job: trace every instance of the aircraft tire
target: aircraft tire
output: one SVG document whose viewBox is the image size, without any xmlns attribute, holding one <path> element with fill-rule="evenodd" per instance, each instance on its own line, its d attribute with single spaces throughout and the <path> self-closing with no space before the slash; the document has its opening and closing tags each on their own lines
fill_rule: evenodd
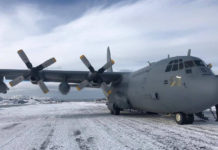
<svg viewBox="0 0 218 150">
<path fill-rule="evenodd" d="M 186 115 L 183 113 L 176 113 L 175 116 L 175 120 L 177 124 L 182 125 L 186 123 Z"/>
<path fill-rule="evenodd" d="M 110 112 L 113 116 L 114 115 L 114 111 L 112 110 L 110 110 Z"/>
<path fill-rule="evenodd" d="M 114 115 L 120 115 L 120 109 L 114 109 Z"/>
<path fill-rule="evenodd" d="M 120 115 L 120 113 L 121 109 L 114 104 L 113 103 L 112 107 L 109 107 L 110 113 L 113 115 Z"/>
<path fill-rule="evenodd" d="M 186 124 L 193 124 L 194 120 L 194 115 L 193 114 L 189 114 L 187 115 L 186 116 Z"/>
<path fill-rule="evenodd" d="M 120 109 L 112 109 L 114 110 L 110 110 L 110 113 L 113 115 L 120 115 Z"/>
</svg>

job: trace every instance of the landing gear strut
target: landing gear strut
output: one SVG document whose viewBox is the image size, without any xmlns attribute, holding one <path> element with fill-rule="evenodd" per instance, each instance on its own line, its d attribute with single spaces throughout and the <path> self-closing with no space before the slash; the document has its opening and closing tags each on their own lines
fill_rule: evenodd
<svg viewBox="0 0 218 150">
<path fill-rule="evenodd" d="M 111 114 L 116 115 L 120 115 L 120 110 L 118 109 L 113 109 L 115 110 L 110 110 Z"/>
<path fill-rule="evenodd" d="M 176 113 L 175 117 L 176 123 L 180 125 L 187 124 L 192 124 L 194 121 L 194 115 L 192 114 Z"/>
<path fill-rule="evenodd" d="M 120 109 L 118 107 L 114 106 L 110 111 L 111 114 L 116 115 L 120 115 Z"/>
<path fill-rule="evenodd" d="M 120 115 L 120 113 L 121 109 L 117 106 L 115 105 L 117 104 L 111 103 L 108 102 L 107 105 L 108 109 L 109 109 L 111 114 L 114 115 Z"/>
</svg>

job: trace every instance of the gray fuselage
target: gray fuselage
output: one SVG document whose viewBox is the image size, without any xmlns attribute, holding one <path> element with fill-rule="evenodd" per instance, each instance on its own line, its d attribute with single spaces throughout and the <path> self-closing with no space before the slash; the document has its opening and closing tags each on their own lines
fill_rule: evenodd
<svg viewBox="0 0 218 150">
<path fill-rule="evenodd" d="M 127 109 L 129 108 L 151 112 L 164 113 L 174 113 L 178 112 L 189 113 L 195 113 L 200 112 L 218 103 L 218 92 L 217 87 L 218 83 L 218 79 L 212 72 L 205 64 L 201 59 L 195 57 L 189 56 L 182 56 L 178 57 L 174 57 L 166 59 L 150 64 L 149 66 L 123 76 L 121 83 L 113 86 L 112 90 L 113 92 L 109 98 L 109 103 L 114 103 L 118 107 L 122 109 Z M 176 77 L 181 77 L 180 84 L 173 83 Z"/>
</svg>

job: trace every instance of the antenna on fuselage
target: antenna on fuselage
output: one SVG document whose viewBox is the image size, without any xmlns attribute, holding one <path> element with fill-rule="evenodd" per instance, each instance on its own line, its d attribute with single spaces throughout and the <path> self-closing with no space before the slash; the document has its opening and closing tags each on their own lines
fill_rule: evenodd
<svg viewBox="0 0 218 150">
<path fill-rule="evenodd" d="M 188 52 L 187 56 L 191 56 L 191 49 L 189 49 Z"/>
<path fill-rule="evenodd" d="M 169 60 L 170 56 L 168 53 L 168 58 Z"/>
</svg>

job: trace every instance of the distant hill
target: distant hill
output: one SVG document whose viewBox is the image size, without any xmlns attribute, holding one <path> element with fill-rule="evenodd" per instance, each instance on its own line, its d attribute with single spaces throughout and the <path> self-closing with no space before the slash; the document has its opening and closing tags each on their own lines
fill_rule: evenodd
<svg viewBox="0 0 218 150">
<path fill-rule="evenodd" d="M 41 99 L 42 98 L 49 98 L 57 100 L 66 101 L 82 101 L 87 100 L 87 101 L 99 99 L 104 98 L 103 91 L 102 93 L 101 89 L 93 89 L 87 88 L 81 91 L 77 91 L 75 88 L 71 88 L 71 91 L 67 94 L 69 95 L 63 95 L 59 92 L 58 87 L 59 84 L 49 83 L 49 84 L 47 83 L 48 86 L 50 91 L 48 94 L 44 94 L 37 85 L 33 85 L 30 83 L 25 82 L 23 83 L 10 89 L 7 94 L 0 94 L 0 97 L 9 99 L 15 97 L 20 97 L 37 98 Z"/>
</svg>

